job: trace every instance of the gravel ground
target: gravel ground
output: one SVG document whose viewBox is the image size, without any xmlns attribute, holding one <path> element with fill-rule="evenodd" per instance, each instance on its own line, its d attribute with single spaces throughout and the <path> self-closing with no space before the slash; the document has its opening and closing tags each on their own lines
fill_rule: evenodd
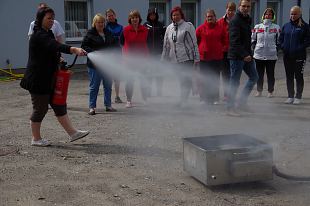
<svg viewBox="0 0 310 206">
<path fill-rule="evenodd" d="M 135 107 L 127 110 L 124 104 L 112 104 L 119 111 L 115 113 L 105 113 L 102 103 L 102 92 L 98 100 L 98 115 L 88 116 L 88 81 L 85 77 L 86 73 L 76 73 L 70 83 L 68 102 L 69 116 L 76 127 L 91 130 L 90 135 L 74 143 L 68 143 L 68 138 L 50 110 L 42 123 L 42 134 L 52 142 L 52 146 L 46 148 L 30 147 L 31 134 L 28 121 L 31 111 L 30 95 L 19 87 L 19 81 L 0 83 L 0 105 L 2 110 L 0 117 L 0 205 L 75 205 L 141 205 L 228 206 L 306 206 L 310 204 L 310 183 L 289 181 L 275 176 L 273 180 L 259 182 L 207 187 L 193 178 L 183 170 L 182 147 L 182 138 L 187 137 L 242 133 L 258 138 L 273 145 L 274 163 L 283 171 L 297 175 L 310 175 L 310 111 L 310 75 L 305 76 L 304 103 L 298 106 L 282 104 L 286 97 L 285 81 L 281 79 L 276 82 L 276 97 L 269 99 L 264 97 L 258 98 L 251 96 L 249 101 L 254 113 L 246 114 L 242 117 L 229 117 L 224 114 L 224 105 L 207 107 L 200 104 L 197 96 L 191 97 L 190 104 L 185 108 L 179 109 L 175 107 L 176 97 L 174 78 L 164 82 L 166 90 L 163 97 L 152 97 L 147 105 L 142 104 L 138 89 L 135 90 L 134 99 Z M 121 99 L 125 99 L 123 90 Z"/>
</svg>

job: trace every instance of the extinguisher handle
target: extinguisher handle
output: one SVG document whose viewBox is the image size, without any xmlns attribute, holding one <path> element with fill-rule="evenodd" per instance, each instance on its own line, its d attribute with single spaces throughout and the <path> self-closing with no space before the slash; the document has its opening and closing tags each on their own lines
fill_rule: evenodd
<svg viewBox="0 0 310 206">
<path fill-rule="evenodd" d="M 60 63 L 60 69 L 63 70 L 67 70 L 67 65 L 66 67 L 67 63 L 68 62 L 63 61 L 61 62 Z"/>
<path fill-rule="evenodd" d="M 67 66 L 68 69 L 74 66 L 76 62 L 78 55 L 76 55 L 72 63 L 72 64 Z"/>
</svg>

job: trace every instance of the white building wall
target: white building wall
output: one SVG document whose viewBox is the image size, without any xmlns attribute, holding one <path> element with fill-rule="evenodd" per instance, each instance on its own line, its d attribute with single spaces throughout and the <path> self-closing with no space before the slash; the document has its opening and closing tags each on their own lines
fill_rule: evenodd
<svg viewBox="0 0 310 206">
<path fill-rule="evenodd" d="M 0 0 L 0 23 L 1 27 L 0 38 L 1 51 L 0 52 L 0 68 L 6 68 L 6 60 L 9 59 L 14 68 L 25 68 L 27 63 L 28 53 L 28 39 L 27 35 L 30 22 L 34 20 L 37 9 L 37 4 L 42 1 L 34 0 Z M 92 6 L 91 21 L 94 14 L 99 12 L 104 14 L 106 9 L 111 8 L 115 10 L 120 24 L 127 25 L 127 20 L 129 12 L 134 9 L 138 9 L 141 13 L 144 22 L 146 18 L 149 2 L 148 0 L 127 0 L 125 4 L 123 0 L 91 0 Z M 204 23 L 204 13 L 207 8 L 211 8 L 215 10 L 218 18 L 222 17 L 225 12 L 226 0 L 198 0 L 199 4 L 200 14 L 198 17 L 198 24 Z M 44 0 L 49 6 L 53 8 L 56 14 L 56 18 L 64 29 L 64 0 Z M 282 24 L 289 21 L 289 12 L 291 7 L 297 4 L 297 0 L 279 0 L 281 3 L 280 13 L 278 16 Z M 265 9 L 267 4 L 267 0 L 257 0 L 257 14 L 254 22 L 259 23 L 262 13 Z M 309 22 L 310 0 L 302 0 L 301 5 L 303 12 L 303 17 L 306 22 Z M 181 0 L 173 0 L 169 1 L 169 7 L 167 13 L 169 14 L 172 7 L 181 5 Z M 74 55 L 64 55 L 65 58 L 70 64 L 73 59 Z M 79 57 L 77 63 L 85 63 L 86 58 Z M 233 0 L 238 5 L 239 0 Z M 79 42 L 78 44 L 74 44 L 74 46 L 80 46 Z M 166 17 L 170 18 L 169 15 Z"/>
</svg>

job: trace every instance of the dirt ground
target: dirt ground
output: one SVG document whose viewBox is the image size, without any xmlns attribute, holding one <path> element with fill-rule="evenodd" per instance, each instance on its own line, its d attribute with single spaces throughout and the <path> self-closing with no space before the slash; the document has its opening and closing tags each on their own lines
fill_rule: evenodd
<svg viewBox="0 0 310 206">
<path fill-rule="evenodd" d="M 135 108 L 126 109 L 124 104 L 112 104 L 119 111 L 115 113 L 106 113 L 103 108 L 101 92 L 98 98 L 98 115 L 88 116 L 88 81 L 83 73 L 76 73 L 70 83 L 68 102 L 68 113 L 77 128 L 90 130 L 90 135 L 74 143 L 68 143 L 68 137 L 57 122 L 51 110 L 49 111 L 42 124 L 42 135 L 53 143 L 51 147 L 43 148 L 30 146 L 31 135 L 28 121 L 31 111 L 30 95 L 19 87 L 19 81 L 0 83 L 0 106 L 2 111 L 0 117 L 0 205 L 6 206 L 15 205 L 72 205 L 76 206 L 89 205 L 111 205 L 158 206 L 162 205 L 183 206 L 308 206 L 310 202 L 310 183 L 289 181 L 275 176 L 273 180 L 259 182 L 207 187 L 183 171 L 182 146 L 182 138 L 187 137 L 242 133 L 252 136 L 272 144 L 274 155 L 274 163 L 283 171 L 297 175 L 310 175 L 310 75 L 305 76 L 304 102 L 301 106 L 282 104 L 286 97 L 285 81 L 281 79 L 276 82 L 276 97 L 269 99 L 265 97 L 256 98 L 251 95 L 249 102 L 254 112 L 240 117 L 229 117 L 224 114 L 224 105 L 206 107 L 200 104 L 197 96 L 191 97 L 189 106 L 181 109 L 175 108 L 176 94 L 171 90 L 164 91 L 164 97 L 151 97 L 147 105 L 141 104 L 140 91 L 136 89 L 134 95 Z M 176 82 L 165 80 L 165 88 L 176 88 Z M 123 89 L 121 98 L 125 99 Z"/>
</svg>

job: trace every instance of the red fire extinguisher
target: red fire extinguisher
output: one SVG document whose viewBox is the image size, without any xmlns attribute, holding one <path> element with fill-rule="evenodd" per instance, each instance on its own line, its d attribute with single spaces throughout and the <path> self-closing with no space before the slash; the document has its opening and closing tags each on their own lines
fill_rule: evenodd
<svg viewBox="0 0 310 206">
<path fill-rule="evenodd" d="M 55 86 L 52 100 L 52 104 L 57 105 L 66 105 L 67 96 L 70 78 L 72 73 L 69 69 L 70 68 L 75 64 L 77 58 L 77 54 L 72 64 L 68 66 L 66 64 L 68 63 L 64 62 L 61 62 L 60 69 L 56 72 L 55 77 Z"/>
</svg>

